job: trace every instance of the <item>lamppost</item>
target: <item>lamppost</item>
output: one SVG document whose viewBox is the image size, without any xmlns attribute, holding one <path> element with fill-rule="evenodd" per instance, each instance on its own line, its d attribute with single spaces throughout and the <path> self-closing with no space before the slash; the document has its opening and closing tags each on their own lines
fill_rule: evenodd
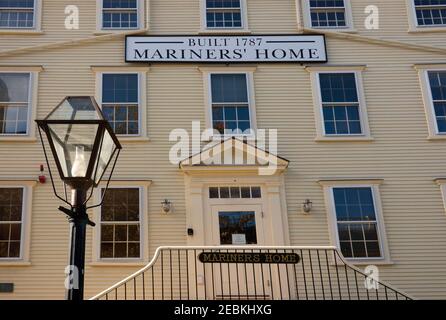
<svg viewBox="0 0 446 320">
<path fill-rule="evenodd" d="M 122 147 L 108 122 L 104 117 L 93 97 L 84 97 L 73 96 L 65 98 L 44 120 L 36 120 L 54 192 L 56 197 L 68 204 L 71 208 L 58 207 L 68 216 L 70 224 L 70 248 L 69 265 L 72 282 L 67 289 L 66 300 L 83 300 L 85 252 L 86 228 L 87 224 L 92 226 L 96 225 L 88 218 L 87 209 L 100 206 L 108 186 L 118 157 Z M 54 181 L 42 132 L 43 130 L 64 187 L 64 198 L 58 194 Z M 86 205 L 93 193 L 93 189 L 97 187 L 112 162 L 111 171 L 102 197 L 101 203 L 90 207 Z M 71 188 L 71 200 L 68 199 L 67 186 Z"/>
</svg>

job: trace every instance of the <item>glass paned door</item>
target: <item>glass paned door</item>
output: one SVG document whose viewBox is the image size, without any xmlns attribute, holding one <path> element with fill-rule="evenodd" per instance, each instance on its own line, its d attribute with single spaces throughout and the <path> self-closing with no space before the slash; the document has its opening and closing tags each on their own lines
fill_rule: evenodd
<svg viewBox="0 0 446 320">
<path fill-rule="evenodd" d="M 216 205 L 211 207 L 212 220 L 213 245 L 218 246 L 233 246 L 234 250 L 228 248 L 228 252 L 236 252 L 241 253 L 245 250 L 239 247 L 248 246 L 262 246 L 267 245 L 264 240 L 264 233 L 268 231 L 264 229 L 261 205 Z M 206 274 L 210 276 L 206 280 L 207 292 L 215 299 L 267 299 L 270 297 L 271 283 L 269 276 L 265 271 L 266 266 L 259 264 L 251 263 L 224 263 L 220 264 L 207 265 Z"/>
</svg>

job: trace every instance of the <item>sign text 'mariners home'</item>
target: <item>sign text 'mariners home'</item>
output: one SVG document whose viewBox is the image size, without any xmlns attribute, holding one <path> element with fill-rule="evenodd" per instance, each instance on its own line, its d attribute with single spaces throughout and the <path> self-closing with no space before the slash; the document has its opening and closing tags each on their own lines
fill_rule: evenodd
<svg viewBox="0 0 446 320">
<path fill-rule="evenodd" d="M 198 256 L 199 260 L 203 263 L 239 263 L 280 264 L 297 264 L 300 260 L 299 254 L 291 253 L 223 253 L 203 252 Z"/>
</svg>

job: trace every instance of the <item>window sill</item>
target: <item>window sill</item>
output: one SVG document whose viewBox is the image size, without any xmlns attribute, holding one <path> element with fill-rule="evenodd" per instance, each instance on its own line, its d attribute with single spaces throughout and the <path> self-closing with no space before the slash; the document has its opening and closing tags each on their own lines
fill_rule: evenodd
<svg viewBox="0 0 446 320">
<path fill-rule="evenodd" d="M 31 262 L 30 261 L 16 260 L 18 261 L 11 260 L 7 260 L 1 261 L 0 259 L 0 268 L 3 267 L 24 267 L 31 266 Z"/>
<path fill-rule="evenodd" d="M 431 141 L 446 140 L 446 135 L 432 135 L 434 136 L 429 136 L 428 135 L 427 140 Z"/>
<path fill-rule="evenodd" d="M 359 260 L 345 259 L 346 262 L 352 265 L 357 266 L 380 265 L 378 266 L 393 265 L 394 265 L 394 262 L 390 260 L 384 259 L 376 259 L 378 260 L 369 259 Z"/>
<path fill-rule="evenodd" d="M 44 32 L 40 30 L 36 30 L 24 29 L 23 30 L 19 29 L 0 29 L 0 34 L 3 35 L 40 35 L 44 34 Z"/>
<path fill-rule="evenodd" d="M 257 141 L 256 135 L 252 134 L 235 134 L 233 135 L 226 135 L 214 136 L 216 135 L 211 136 L 206 139 L 202 140 L 205 142 L 222 142 L 230 140 L 232 138 L 234 138 L 240 141 L 246 140 L 250 143 L 251 142 Z M 252 129 L 256 131 L 258 130 L 256 129 Z"/>
<path fill-rule="evenodd" d="M 145 29 L 137 28 L 139 29 L 119 29 L 101 30 L 97 30 L 92 34 L 95 35 L 99 36 L 102 35 L 107 35 L 111 34 L 128 33 L 133 32 L 135 33 L 148 31 Z"/>
<path fill-rule="evenodd" d="M 446 27 L 443 26 L 439 27 L 431 26 L 429 27 L 420 27 L 410 28 L 408 29 L 408 33 L 431 33 L 442 32 L 446 32 Z"/>
<path fill-rule="evenodd" d="M 143 267 L 147 265 L 149 263 L 140 261 L 125 262 L 121 261 L 111 262 L 113 261 L 107 262 L 99 261 L 97 262 L 92 262 L 87 264 L 87 266 L 94 267 Z"/>
<path fill-rule="evenodd" d="M 148 137 L 131 137 L 121 136 L 117 136 L 118 140 L 122 143 L 138 143 L 149 142 L 152 140 Z"/>
<path fill-rule="evenodd" d="M 315 138 L 316 143 L 317 142 L 373 142 L 375 139 L 373 137 L 367 136 L 354 136 L 350 137 L 346 136 L 336 136 L 332 137 L 322 136 L 324 137 L 319 137 Z"/>
<path fill-rule="evenodd" d="M 0 136 L 0 143 L 7 142 L 37 142 L 37 138 L 32 136 Z"/>
<path fill-rule="evenodd" d="M 316 31 L 325 31 L 332 32 L 349 33 L 358 33 L 357 29 L 351 28 L 319 28 L 309 27 L 308 29 Z"/>
<path fill-rule="evenodd" d="M 215 35 L 213 34 L 222 35 L 250 35 L 252 32 L 248 29 L 200 29 L 198 33 L 198 34 L 203 35 Z"/>
</svg>

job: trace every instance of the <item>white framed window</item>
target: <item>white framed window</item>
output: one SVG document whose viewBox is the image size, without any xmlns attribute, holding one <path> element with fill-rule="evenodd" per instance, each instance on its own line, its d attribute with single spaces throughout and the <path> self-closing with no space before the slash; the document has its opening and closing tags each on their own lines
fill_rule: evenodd
<svg viewBox="0 0 446 320">
<path fill-rule="evenodd" d="M 414 16 L 415 23 L 417 27 L 446 27 L 446 0 L 410 0 L 412 5 Z"/>
<path fill-rule="evenodd" d="M 0 67 L 0 140 L 20 140 L 33 139 L 35 135 L 35 125 L 33 120 L 36 114 L 38 73 L 42 69 L 39 67 L 31 68 L 23 67 Z"/>
<path fill-rule="evenodd" d="M 350 0 L 302 0 L 303 15 L 306 28 L 325 29 L 337 29 L 347 31 L 353 31 L 353 23 L 351 5 Z"/>
<path fill-rule="evenodd" d="M 137 187 L 129 188 L 111 188 L 105 193 L 103 205 L 101 206 L 100 229 L 100 259 L 141 259 L 142 255 L 141 234 L 141 217 L 142 213 L 141 198 L 141 189 Z"/>
<path fill-rule="evenodd" d="M 323 140 L 362 139 L 371 140 L 362 81 L 362 77 L 361 73 L 362 67 L 355 69 L 343 69 L 310 67 L 306 69 L 311 72 L 311 76 L 315 109 L 317 133 L 317 139 Z"/>
<path fill-rule="evenodd" d="M 128 30 L 141 29 L 144 27 L 144 1 L 140 0 L 97 0 L 98 14 L 97 21 L 98 19 L 98 31 Z"/>
<path fill-rule="evenodd" d="M 34 29 L 36 26 L 36 7 L 37 5 L 36 0 L 0 0 L 0 29 Z"/>
<path fill-rule="evenodd" d="M 31 95 L 31 73 L 0 73 L 0 135 L 27 135 L 28 133 L 29 114 Z"/>
<path fill-rule="evenodd" d="M 228 30 L 241 31 L 248 31 L 247 18 L 247 9 L 246 0 L 199 0 L 201 1 L 202 31 L 214 31 L 223 30 L 227 32 Z"/>
<path fill-rule="evenodd" d="M 147 140 L 146 119 L 146 94 L 147 74 L 148 68 L 130 67 L 91 67 L 96 74 L 96 98 L 100 105 L 105 118 L 109 121 L 112 128 L 116 134 L 125 140 Z"/>
<path fill-rule="evenodd" d="M 18 184 L 12 181 L 0 181 L 0 265 L 12 263 L 29 263 L 30 229 L 32 198 L 32 189 L 36 181 L 25 182 Z"/>
<path fill-rule="evenodd" d="M 138 264 L 147 262 L 149 258 L 148 253 L 147 218 L 147 210 L 148 206 L 147 202 L 148 188 L 151 182 L 149 181 L 111 181 L 108 189 L 105 194 L 103 205 L 94 209 L 94 220 L 98 226 L 93 231 L 93 245 L 92 264 L 100 266 L 109 264 L 114 265 L 121 263 L 125 265 L 134 263 Z M 101 201 L 106 185 L 102 184 L 96 191 L 94 197 L 97 203 Z"/>
<path fill-rule="evenodd" d="M 429 139 L 446 139 L 446 66 L 438 65 L 440 66 L 428 65 L 418 65 L 414 67 L 418 70 L 424 103 L 425 110 L 427 118 L 429 133 Z"/>
<path fill-rule="evenodd" d="M 106 119 L 108 120 L 114 131 L 118 135 L 139 135 L 140 120 L 139 89 L 139 77 L 138 73 L 102 73 L 102 111 Z"/>
<path fill-rule="evenodd" d="M 344 257 L 356 264 L 366 263 L 390 263 L 390 259 L 382 213 L 382 207 L 379 192 L 379 181 L 366 181 L 362 182 L 352 181 L 324 181 L 320 183 L 324 188 L 327 210 L 328 208 L 330 227 L 330 236 L 333 244 L 338 247 Z"/>
<path fill-rule="evenodd" d="M 207 128 L 213 129 L 215 133 L 221 136 L 250 136 L 256 128 L 256 122 L 253 77 L 253 71 L 243 71 L 237 68 L 231 68 L 231 70 L 225 70 L 201 68 L 203 72 L 205 85 L 205 100 L 206 108 Z"/>
</svg>

